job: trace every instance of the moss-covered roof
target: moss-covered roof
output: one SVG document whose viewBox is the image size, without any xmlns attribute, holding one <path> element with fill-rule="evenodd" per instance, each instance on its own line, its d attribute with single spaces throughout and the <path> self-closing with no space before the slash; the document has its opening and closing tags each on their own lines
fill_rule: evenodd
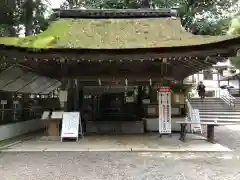
<svg viewBox="0 0 240 180">
<path fill-rule="evenodd" d="M 204 36 L 194 35 L 185 31 L 181 24 L 179 19 L 165 18 L 151 18 L 147 19 L 60 19 L 52 23 L 48 29 L 39 35 L 23 38 L 0 38 L 0 44 L 14 45 L 19 46 L 35 48 L 51 48 L 55 47 L 74 48 L 90 48 L 97 49 L 104 48 L 108 49 L 129 48 L 165 47 L 180 46 L 189 46 L 193 45 L 208 44 L 232 38 L 234 38 L 229 36 Z"/>
</svg>

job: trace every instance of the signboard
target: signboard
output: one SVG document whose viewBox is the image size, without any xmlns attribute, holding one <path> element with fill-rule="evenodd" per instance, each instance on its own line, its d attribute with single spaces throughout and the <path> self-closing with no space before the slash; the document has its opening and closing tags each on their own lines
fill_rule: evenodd
<svg viewBox="0 0 240 180">
<path fill-rule="evenodd" d="M 41 118 L 43 120 L 48 120 L 49 118 L 50 112 L 48 111 L 44 111 Z"/>
<path fill-rule="evenodd" d="M 4 105 L 8 104 L 7 103 L 7 100 L 1 100 L 1 104 Z"/>
<path fill-rule="evenodd" d="M 163 86 L 159 88 L 158 96 L 159 106 L 159 131 L 160 135 L 163 134 L 171 134 L 171 91 L 170 87 L 164 86 Z"/>
<path fill-rule="evenodd" d="M 14 102 L 12 103 L 16 105 L 20 103 L 19 102 L 18 100 L 14 100 L 16 101 L 12 101 Z"/>
<path fill-rule="evenodd" d="M 60 102 L 67 102 L 68 92 L 66 91 L 60 91 L 59 94 L 59 98 Z"/>
<path fill-rule="evenodd" d="M 160 92 L 171 92 L 171 88 L 167 86 L 160 86 L 159 91 Z"/>
<path fill-rule="evenodd" d="M 54 111 L 53 113 L 52 111 L 51 119 L 62 119 L 63 113 L 65 112 L 61 111 Z"/>
<path fill-rule="evenodd" d="M 194 109 L 192 110 L 193 116 L 192 122 L 199 122 L 199 124 L 191 124 L 191 131 L 192 133 L 197 132 L 203 133 L 202 132 L 202 128 L 200 123 L 200 119 L 199 110 L 198 109 Z"/>
<path fill-rule="evenodd" d="M 80 115 L 80 113 L 78 112 L 64 112 L 63 115 L 62 125 L 61 138 L 61 142 L 63 138 L 76 138 L 77 142 L 78 141 L 79 129 L 79 123 L 81 128 Z"/>
<path fill-rule="evenodd" d="M 143 104 L 150 104 L 150 99 L 144 99 L 142 100 Z"/>
<path fill-rule="evenodd" d="M 127 97 L 126 98 L 126 102 L 129 103 L 134 102 L 134 97 L 130 96 L 129 96 Z"/>
</svg>

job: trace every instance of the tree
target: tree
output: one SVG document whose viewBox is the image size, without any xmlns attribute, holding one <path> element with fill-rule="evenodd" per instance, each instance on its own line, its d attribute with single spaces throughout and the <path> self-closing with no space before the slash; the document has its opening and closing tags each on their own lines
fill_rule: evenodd
<svg viewBox="0 0 240 180">
<path fill-rule="evenodd" d="M 229 24 L 233 16 L 239 13 L 240 7 L 239 9 L 239 4 L 238 0 L 226 0 L 222 1 L 210 0 L 200 0 L 196 1 L 190 0 L 181 0 L 180 5 L 179 14 L 181 18 L 183 26 L 188 30 L 195 34 L 200 34 L 217 35 L 224 34 L 228 30 Z"/>
<path fill-rule="evenodd" d="M 49 4 L 47 0 L 1 0 L 0 3 L 0 36 L 18 36 L 19 32 L 22 28 L 22 26 L 24 26 L 25 32 L 26 35 L 30 35 L 41 32 L 42 30 L 46 29 L 46 28 L 48 24 L 48 19 L 46 19 L 45 14 L 47 10 Z"/>
<path fill-rule="evenodd" d="M 16 34 L 16 28 L 15 30 L 16 22 L 16 18 L 17 16 L 16 11 L 17 7 L 16 4 L 17 0 L 1 0 L 0 3 L 0 36 L 5 36 L 3 35 L 11 36 L 15 36 Z"/>
<path fill-rule="evenodd" d="M 240 16 L 237 17 L 231 21 L 231 24 L 229 29 L 228 34 L 233 35 L 240 35 Z M 236 68 L 240 69 L 240 55 L 239 53 L 237 57 L 232 57 L 230 58 L 231 62 Z"/>
</svg>

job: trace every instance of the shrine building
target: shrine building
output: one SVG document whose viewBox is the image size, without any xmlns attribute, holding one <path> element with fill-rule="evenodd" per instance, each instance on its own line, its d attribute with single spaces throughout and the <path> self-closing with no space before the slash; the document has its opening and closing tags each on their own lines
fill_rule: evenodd
<svg viewBox="0 0 240 180">
<path fill-rule="evenodd" d="M 8 97 L 8 103 L 5 107 L 12 109 L 17 96 L 29 94 L 41 97 L 47 96 L 53 92 L 57 92 L 57 96 L 63 92 L 67 92 L 67 102 L 60 104 L 58 99 L 52 103 L 45 103 L 43 110 L 54 109 L 52 110 L 80 111 L 84 132 L 89 133 L 105 132 L 110 133 L 114 132 L 121 133 L 140 133 L 157 130 L 156 124 L 158 120 L 158 99 L 157 92 L 160 86 L 167 86 L 171 88 L 171 97 L 172 128 L 177 130 L 179 125 L 174 125 L 174 121 L 185 118 L 186 112 L 185 98 L 191 86 L 184 83 L 185 78 L 202 70 L 210 68 L 218 62 L 224 61 L 229 57 L 235 56 L 240 47 L 240 37 L 220 36 L 210 36 L 194 35 L 188 32 L 182 27 L 181 22 L 176 13 L 170 9 L 148 10 L 68 10 L 54 9 L 56 19 L 47 30 L 35 36 L 20 38 L 0 38 L 0 64 L 1 68 L 0 79 L 0 98 L 6 97 L 7 92 L 12 93 Z M 145 123 L 144 119 L 154 119 Z"/>
</svg>

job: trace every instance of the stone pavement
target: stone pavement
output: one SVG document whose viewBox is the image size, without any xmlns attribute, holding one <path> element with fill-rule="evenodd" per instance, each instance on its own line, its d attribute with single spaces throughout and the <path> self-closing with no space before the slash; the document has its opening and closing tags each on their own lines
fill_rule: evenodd
<svg viewBox="0 0 240 180">
<path fill-rule="evenodd" d="M 60 142 L 60 140 L 50 141 L 45 141 L 38 137 L 18 144 L 10 147 L 10 148 L 2 150 L 4 152 L 26 152 L 35 151 L 33 152 L 42 151 L 40 152 L 47 151 L 96 151 L 107 151 L 144 152 L 200 152 L 227 152 L 232 150 L 219 144 L 213 144 L 206 141 L 203 137 L 195 135 L 189 134 L 186 142 L 178 141 L 179 135 L 174 133 L 172 137 L 164 136 L 160 139 L 158 132 L 153 134 L 133 135 L 109 135 L 111 136 L 103 135 L 99 135 L 87 136 L 83 138 L 79 139 L 79 142 Z"/>
<path fill-rule="evenodd" d="M 216 128 L 215 132 L 218 142 L 219 143 L 224 146 L 226 146 L 231 149 L 236 153 L 240 154 L 240 125 L 236 125 L 238 126 L 221 126 Z"/>
</svg>

